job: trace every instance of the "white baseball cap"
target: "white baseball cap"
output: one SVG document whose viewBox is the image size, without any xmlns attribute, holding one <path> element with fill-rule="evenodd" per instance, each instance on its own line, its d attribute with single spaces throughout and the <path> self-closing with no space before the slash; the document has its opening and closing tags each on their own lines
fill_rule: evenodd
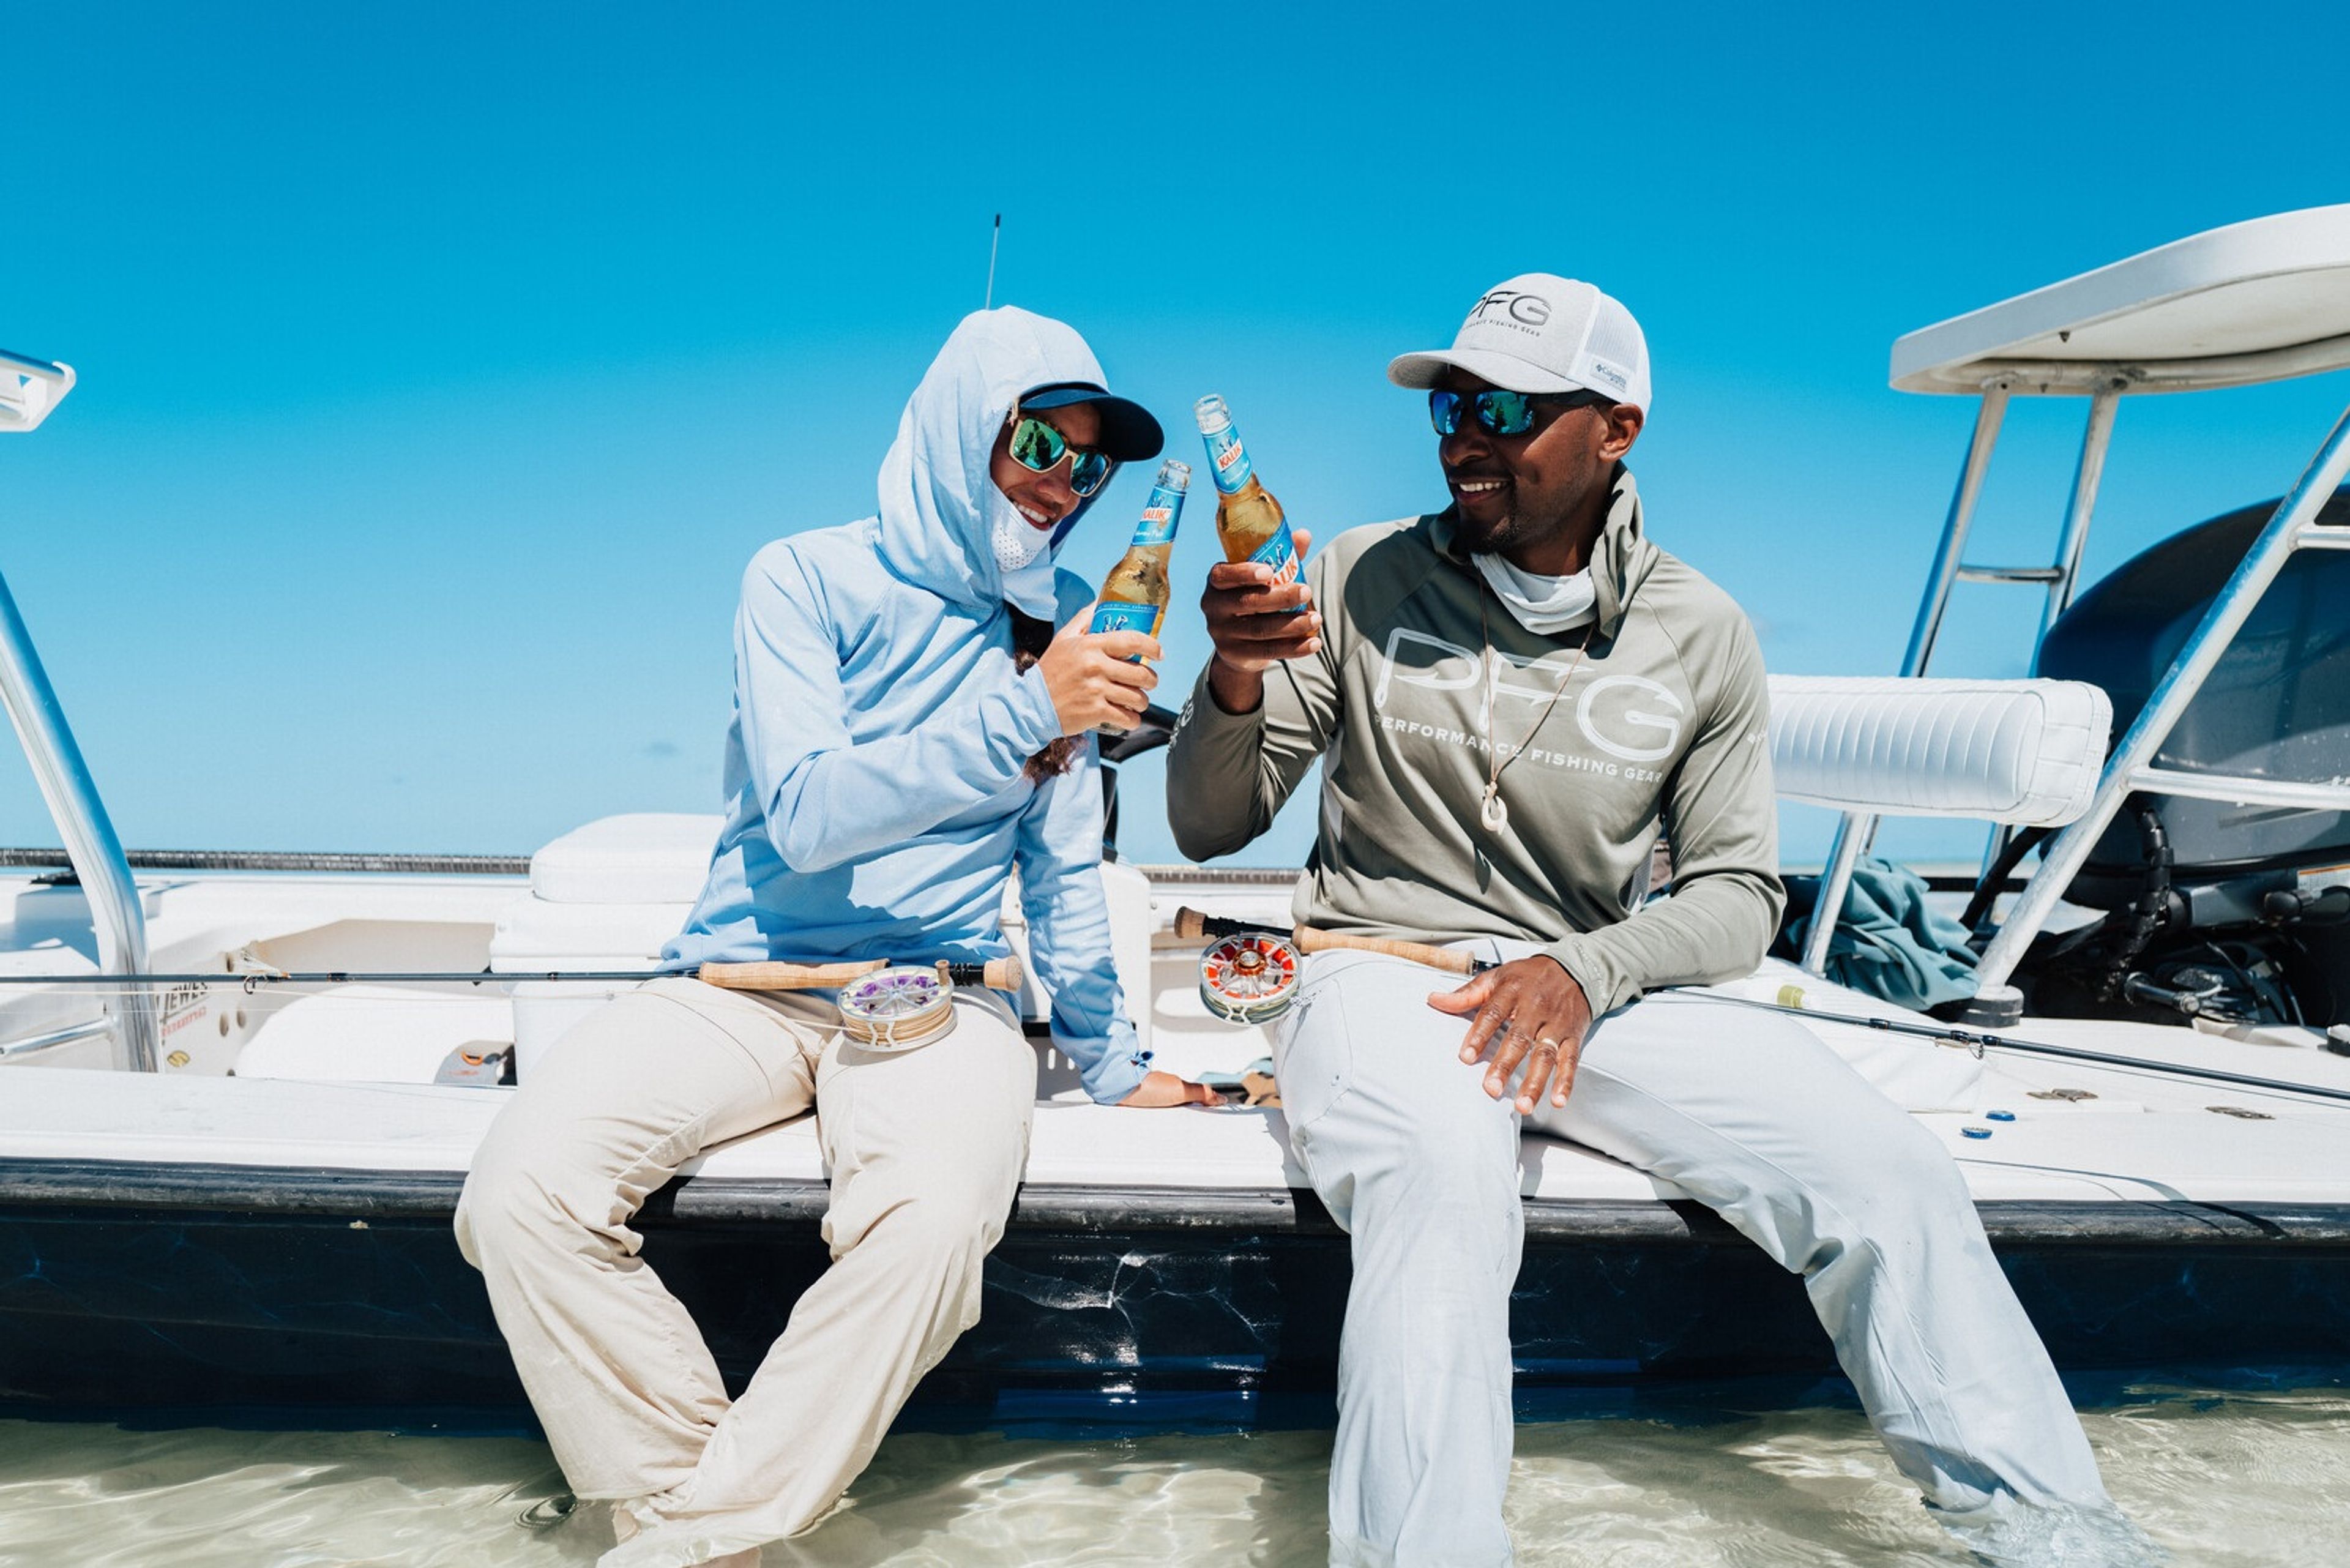
<svg viewBox="0 0 2350 1568">
<path fill-rule="evenodd" d="M 1587 389 L 1648 410 L 1652 393 L 1644 333 L 1625 306 L 1587 283 L 1538 273 L 1515 275 L 1484 293 L 1463 321 L 1450 350 L 1409 353 L 1390 361 L 1388 379 L 1400 387 L 1426 389 L 1439 387 L 1448 369 L 1456 368 L 1506 389 L 1529 393 L 1559 393 Z"/>
</svg>

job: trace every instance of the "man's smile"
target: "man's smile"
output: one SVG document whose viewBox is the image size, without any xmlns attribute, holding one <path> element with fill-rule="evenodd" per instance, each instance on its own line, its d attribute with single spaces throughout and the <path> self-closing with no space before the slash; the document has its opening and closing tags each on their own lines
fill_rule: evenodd
<svg viewBox="0 0 2350 1568">
<path fill-rule="evenodd" d="M 1504 477 L 1479 474 L 1448 474 L 1448 484 L 1461 508 L 1483 515 L 1504 514 L 1508 511 L 1511 482 Z"/>
</svg>

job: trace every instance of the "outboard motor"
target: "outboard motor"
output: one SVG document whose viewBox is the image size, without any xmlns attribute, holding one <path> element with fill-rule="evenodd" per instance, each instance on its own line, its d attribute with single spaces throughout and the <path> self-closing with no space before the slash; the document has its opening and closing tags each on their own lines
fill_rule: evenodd
<svg viewBox="0 0 2350 1568">
<path fill-rule="evenodd" d="M 2105 920 L 2040 940 L 2022 976 L 2041 1011 L 2185 1022 L 2199 1017 L 2246 1023 L 2325 1026 L 2350 1021 L 2350 813 L 2133 794 L 2064 895 L 2071 903 L 2107 911 Z M 2305 550 L 2291 557 L 2154 758 L 2159 767 L 2315 783 L 2350 782 L 2350 552 Z M 2047 634 L 2035 673 L 2101 685 L 2113 700 L 2116 743 L 2276 508 L 2271 501 L 2196 525 L 2146 550 L 2082 595 Z M 2324 506 L 2322 523 L 2350 525 L 2350 485 Z"/>
</svg>

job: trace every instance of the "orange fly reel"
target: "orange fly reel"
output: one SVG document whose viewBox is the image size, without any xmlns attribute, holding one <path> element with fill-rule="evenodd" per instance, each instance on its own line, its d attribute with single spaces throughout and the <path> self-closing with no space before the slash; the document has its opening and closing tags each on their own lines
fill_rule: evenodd
<svg viewBox="0 0 2350 1568">
<path fill-rule="evenodd" d="M 1296 998 L 1301 952 L 1289 938 L 1266 930 L 1243 930 L 1222 936 L 1205 950 L 1200 961 L 1200 993 L 1210 1012 L 1228 1022 L 1246 1025 L 1263 1023 L 1284 1013 Z"/>
</svg>

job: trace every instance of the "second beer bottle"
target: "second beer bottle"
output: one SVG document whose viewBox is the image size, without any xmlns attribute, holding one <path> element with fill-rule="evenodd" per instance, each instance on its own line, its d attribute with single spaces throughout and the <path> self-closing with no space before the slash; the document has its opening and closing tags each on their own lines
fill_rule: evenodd
<svg viewBox="0 0 2350 1568">
<path fill-rule="evenodd" d="M 1156 638 L 1170 598 L 1170 554 L 1191 478 L 1190 465 L 1171 458 L 1162 463 L 1128 547 L 1104 582 L 1088 632 L 1138 630 Z M 1124 733 L 1119 727 L 1103 725 L 1105 734 Z"/>
<path fill-rule="evenodd" d="M 1194 413 L 1207 449 L 1219 497 L 1217 528 L 1228 562 L 1259 562 L 1273 567 L 1274 586 L 1295 580 L 1300 566 L 1281 506 L 1258 478 L 1234 429 L 1228 408 L 1221 396 L 1208 395 L 1197 400 Z"/>
</svg>

